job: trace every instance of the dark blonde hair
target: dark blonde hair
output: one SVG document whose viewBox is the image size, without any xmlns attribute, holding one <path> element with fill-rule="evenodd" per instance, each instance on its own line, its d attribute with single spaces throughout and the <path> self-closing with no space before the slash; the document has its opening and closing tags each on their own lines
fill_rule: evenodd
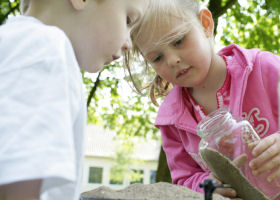
<svg viewBox="0 0 280 200">
<path fill-rule="evenodd" d="M 29 4 L 30 0 L 20 0 L 20 12 L 23 14 L 26 12 L 29 6 Z"/>
<path fill-rule="evenodd" d="M 194 21 L 198 20 L 199 10 L 200 12 L 199 3 L 197 0 L 156 0 L 151 2 L 149 8 L 147 9 L 143 18 L 139 24 L 132 29 L 131 34 L 132 44 L 133 46 L 131 51 L 125 53 L 125 65 L 131 80 L 133 84 L 136 91 L 142 94 L 142 89 L 150 88 L 149 95 L 153 104 L 158 105 L 156 98 L 166 96 L 170 90 L 173 86 L 168 82 L 162 78 L 158 75 L 154 75 L 153 80 L 140 86 L 135 79 L 133 75 L 132 68 L 133 60 L 136 58 L 143 58 L 144 60 L 145 72 L 149 73 L 152 70 L 149 70 L 150 67 L 147 61 L 142 54 L 139 48 L 138 44 L 140 36 L 142 35 L 144 30 L 149 30 L 149 36 L 148 41 L 144 41 L 147 43 L 150 43 L 155 46 L 168 44 L 172 42 L 177 38 L 178 39 L 189 32 L 191 25 Z M 173 21 L 174 17 L 179 19 L 183 22 L 180 25 L 173 29 L 155 42 L 151 41 L 154 35 L 157 27 L 166 26 L 172 26 Z"/>
</svg>

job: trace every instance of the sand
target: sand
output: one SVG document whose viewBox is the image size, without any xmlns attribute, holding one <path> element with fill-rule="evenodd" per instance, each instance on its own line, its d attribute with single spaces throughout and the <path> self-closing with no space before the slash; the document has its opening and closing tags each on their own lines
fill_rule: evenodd
<svg viewBox="0 0 280 200">
<path fill-rule="evenodd" d="M 163 182 L 152 184 L 134 184 L 129 186 L 124 189 L 120 190 L 113 190 L 108 187 L 102 186 L 96 189 L 86 192 L 82 193 L 80 200 L 138 200 L 204 200 L 204 194 L 199 193 L 189 189 L 185 187 Z M 213 200 L 231 200 L 221 196 L 217 194 L 213 194 Z"/>
</svg>

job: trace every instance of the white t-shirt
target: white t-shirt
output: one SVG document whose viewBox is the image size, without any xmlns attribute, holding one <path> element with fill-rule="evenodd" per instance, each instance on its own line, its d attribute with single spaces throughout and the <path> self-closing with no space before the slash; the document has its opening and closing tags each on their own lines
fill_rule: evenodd
<svg viewBox="0 0 280 200">
<path fill-rule="evenodd" d="M 45 25 L 33 17 L 20 16 L 9 18 L 5 25 L 0 26 L 0 185 L 20 181 L 35 179 L 42 179 L 41 200 L 78 200 L 80 193 L 82 171 L 84 130 L 86 123 L 86 110 L 82 80 L 80 70 L 70 42 L 65 33 L 56 27 Z"/>
</svg>

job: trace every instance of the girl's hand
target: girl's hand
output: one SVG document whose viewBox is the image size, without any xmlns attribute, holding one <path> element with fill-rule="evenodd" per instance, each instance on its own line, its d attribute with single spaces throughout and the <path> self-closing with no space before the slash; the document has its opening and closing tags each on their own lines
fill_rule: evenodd
<svg viewBox="0 0 280 200">
<path fill-rule="evenodd" d="M 267 178 L 268 181 L 271 182 L 275 181 L 276 179 L 280 178 L 280 135 L 279 133 L 275 133 L 263 139 L 254 147 L 253 148 L 252 153 L 254 157 L 255 158 L 250 161 L 249 165 L 252 170 L 253 175 L 257 176 L 270 170 L 274 168 L 276 169 Z"/>
<path fill-rule="evenodd" d="M 243 199 L 237 198 L 236 197 L 237 193 L 236 192 L 234 189 L 230 188 L 218 188 L 216 189 L 215 189 L 214 193 L 221 195 L 225 197 L 230 198 L 236 200 L 241 200 Z M 221 181 L 217 179 L 215 175 L 211 173 L 209 176 L 209 179 L 211 179 L 215 180 L 216 184 L 222 184 L 222 182 Z"/>
</svg>

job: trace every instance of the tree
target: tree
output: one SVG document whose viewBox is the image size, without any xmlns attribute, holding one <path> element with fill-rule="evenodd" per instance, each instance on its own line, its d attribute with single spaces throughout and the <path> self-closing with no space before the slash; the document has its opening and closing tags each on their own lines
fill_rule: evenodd
<svg viewBox="0 0 280 200">
<path fill-rule="evenodd" d="M 13 15 L 19 14 L 19 6 L 20 0 L 11 1 L 9 0 L 1 0 L 0 3 L 0 25 L 4 23 L 4 22 L 8 17 L 8 16 L 12 14 Z"/>
<path fill-rule="evenodd" d="M 261 48 L 259 49 L 270 51 L 277 54 L 279 51 L 280 38 L 278 37 L 280 25 L 280 19 L 279 15 L 280 11 L 280 2 L 276 0 L 262 0 L 254 1 L 250 0 L 247 5 L 245 4 L 241 5 L 237 3 L 232 6 L 232 9 L 228 10 L 224 18 L 227 23 L 223 30 L 223 34 L 221 39 L 225 45 L 232 43 L 237 43 L 247 48 Z"/>
</svg>

